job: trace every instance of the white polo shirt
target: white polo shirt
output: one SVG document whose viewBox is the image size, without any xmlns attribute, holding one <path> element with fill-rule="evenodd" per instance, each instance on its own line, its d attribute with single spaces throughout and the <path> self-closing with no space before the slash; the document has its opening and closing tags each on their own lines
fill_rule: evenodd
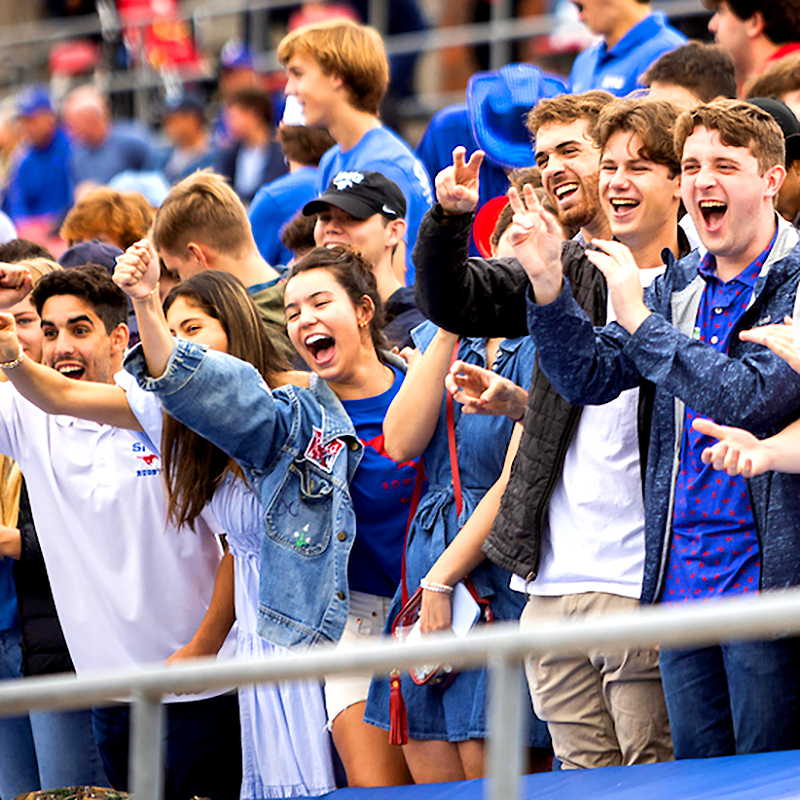
<svg viewBox="0 0 800 800">
<path fill-rule="evenodd" d="M 207 611 L 221 554 L 220 543 L 205 523 L 198 521 L 195 532 L 165 524 L 166 502 L 159 457 L 140 434 L 71 417 L 48 415 L 24 399 L 9 383 L 0 385 L 0 451 L 16 460 L 26 478 L 35 524 L 48 572 L 58 615 L 77 672 L 117 667 L 126 668 L 162 662 L 191 639 Z M 190 701 L 220 693 L 164 698 L 169 700 Z M 116 381 L 125 388 L 134 378 L 121 372 Z"/>
</svg>

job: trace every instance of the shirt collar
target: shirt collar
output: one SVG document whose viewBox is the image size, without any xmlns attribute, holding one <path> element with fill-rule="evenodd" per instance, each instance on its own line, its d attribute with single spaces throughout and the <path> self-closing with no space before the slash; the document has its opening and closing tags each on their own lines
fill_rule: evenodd
<svg viewBox="0 0 800 800">
<path fill-rule="evenodd" d="M 503 338 L 498 347 L 497 354 L 497 364 L 502 363 L 502 356 L 506 356 L 516 352 L 528 337 Z M 477 337 L 464 337 L 464 341 L 470 351 L 476 354 L 482 359 L 485 364 L 488 361 L 487 356 L 486 339 Z M 487 369 L 491 369 L 492 365 L 487 364 Z"/>
<path fill-rule="evenodd" d="M 755 287 L 756 282 L 775 242 L 777 238 L 778 230 L 776 225 L 776 229 L 771 240 L 768 245 L 754 261 L 746 267 L 732 280 L 742 283 L 751 288 Z M 706 251 L 700 262 L 698 269 L 699 274 L 708 282 L 711 279 L 718 281 L 717 273 L 716 260 L 715 256 Z"/>
<path fill-rule="evenodd" d="M 610 50 L 604 41 L 600 45 L 600 59 L 610 56 L 620 58 L 637 49 L 645 42 L 651 40 L 664 24 L 665 18 L 663 12 L 653 12 L 638 23 L 625 34 Z"/>
<path fill-rule="evenodd" d="M 791 54 L 797 53 L 800 49 L 800 42 L 790 42 L 783 45 L 770 56 L 767 59 L 767 64 L 771 64 Z"/>
</svg>

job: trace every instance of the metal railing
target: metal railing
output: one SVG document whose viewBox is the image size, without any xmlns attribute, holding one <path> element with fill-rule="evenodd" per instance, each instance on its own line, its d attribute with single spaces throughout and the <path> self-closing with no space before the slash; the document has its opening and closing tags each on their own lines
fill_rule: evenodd
<svg viewBox="0 0 800 800">
<path fill-rule="evenodd" d="M 633 613 L 546 623 L 522 630 L 510 623 L 479 630 L 460 640 L 444 633 L 403 645 L 387 640 L 345 651 L 322 648 L 272 659 L 220 662 L 210 658 L 175 667 L 152 666 L 136 671 L 117 671 L 79 677 L 51 677 L 19 679 L 0 683 L 0 715 L 19 714 L 30 710 L 87 708 L 123 697 L 133 697 L 130 773 L 135 800 L 163 800 L 162 697 L 167 694 L 296 679 L 313 678 L 342 673 L 387 673 L 394 668 L 405 669 L 415 664 L 445 661 L 457 668 L 489 665 L 489 704 L 488 777 L 485 790 L 486 800 L 520 800 L 523 712 L 519 700 L 523 687 L 523 660 L 527 655 L 539 653 L 577 654 L 591 647 L 613 644 L 642 647 L 663 646 L 702 646 L 728 641 L 755 640 L 800 634 L 800 590 L 794 589 L 760 596 L 678 608 L 644 607 Z"/>
</svg>

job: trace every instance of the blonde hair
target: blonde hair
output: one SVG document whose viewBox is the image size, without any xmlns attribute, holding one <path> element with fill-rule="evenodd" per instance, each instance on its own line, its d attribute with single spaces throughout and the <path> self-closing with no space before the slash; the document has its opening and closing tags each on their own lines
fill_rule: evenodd
<svg viewBox="0 0 800 800">
<path fill-rule="evenodd" d="M 57 262 L 47 258 L 41 257 L 36 257 L 17 262 L 18 266 L 27 268 L 32 278 L 34 287 L 42 277 L 48 273 L 63 269 Z"/>
<path fill-rule="evenodd" d="M 209 171 L 198 171 L 175 185 L 156 213 L 153 224 L 151 238 L 156 249 L 181 257 L 190 242 L 196 242 L 213 248 L 220 252 L 234 256 L 240 255 L 256 247 L 244 205 L 222 176 Z"/>
<path fill-rule="evenodd" d="M 346 20 L 335 20 L 303 26 L 290 33 L 280 42 L 277 53 L 280 63 L 285 66 L 294 55 L 310 56 L 317 62 L 324 73 L 340 77 L 348 91 L 349 101 L 358 110 L 377 115 L 380 104 L 388 88 L 389 76 L 389 65 L 383 41 L 375 29 Z"/>
</svg>

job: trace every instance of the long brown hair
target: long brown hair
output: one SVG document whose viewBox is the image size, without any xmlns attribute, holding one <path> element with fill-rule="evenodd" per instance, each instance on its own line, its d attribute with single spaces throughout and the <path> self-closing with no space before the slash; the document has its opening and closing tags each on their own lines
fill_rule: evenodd
<svg viewBox="0 0 800 800">
<path fill-rule="evenodd" d="M 208 269 L 173 287 L 164 302 L 165 315 L 177 299 L 182 298 L 220 322 L 228 341 L 228 353 L 250 363 L 261 373 L 268 385 L 275 386 L 277 373 L 288 369 L 270 338 L 257 310 L 244 286 L 230 274 Z M 228 455 L 165 413 L 161 445 L 163 473 L 168 493 L 168 520 L 179 527 L 186 524 L 194 530 L 194 521 L 209 501 L 228 470 L 242 474 Z"/>
</svg>

